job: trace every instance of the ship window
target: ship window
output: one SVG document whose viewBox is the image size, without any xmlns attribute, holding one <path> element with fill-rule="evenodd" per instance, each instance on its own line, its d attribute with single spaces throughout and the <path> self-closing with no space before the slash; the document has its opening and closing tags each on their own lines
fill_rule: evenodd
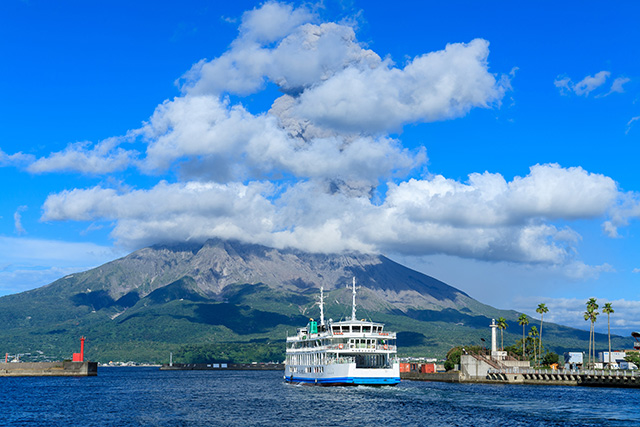
<svg viewBox="0 0 640 427">
<path fill-rule="evenodd" d="M 371 326 L 367 325 L 366 325 L 362 327 L 362 331 L 365 333 L 367 333 L 371 332 Z"/>
<path fill-rule="evenodd" d="M 353 332 L 356 333 L 360 333 L 361 331 L 361 326 L 357 325 L 359 326 L 353 326 Z"/>
</svg>

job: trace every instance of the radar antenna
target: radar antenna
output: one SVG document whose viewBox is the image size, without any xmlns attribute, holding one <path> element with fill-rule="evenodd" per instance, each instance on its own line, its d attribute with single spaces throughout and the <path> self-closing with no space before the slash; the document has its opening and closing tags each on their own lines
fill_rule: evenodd
<svg viewBox="0 0 640 427">
<path fill-rule="evenodd" d="M 323 288 L 321 285 L 320 299 L 319 303 L 320 311 L 320 324 L 321 326 L 324 325 L 325 321 L 324 320 L 324 299 Z"/>
<path fill-rule="evenodd" d="M 352 319 L 354 322 L 357 318 L 356 317 L 356 282 L 355 277 L 353 277 L 352 288 Z"/>
</svg>

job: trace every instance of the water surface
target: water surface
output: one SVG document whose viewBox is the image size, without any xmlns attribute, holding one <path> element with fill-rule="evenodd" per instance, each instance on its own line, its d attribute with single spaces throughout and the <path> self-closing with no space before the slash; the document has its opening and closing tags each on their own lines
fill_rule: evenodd
<svg viewBox="0 0 640 427">
<path fill-rule="evenodd" d="M 623 426 L 640 425 L 640 390 L 630 389 L 511 385 L 455 384 L 404 381 L 396 387 L 318 387 L 293 385 L 282 382 L 282 372 L 218 371 L 160 371 L 156 368 L 99 368 L 98 377 L 72 378 L 0 378 L 0 426 L 240 426 L 253 425 L 278 426 L 568 426 Z"/>
</svg>

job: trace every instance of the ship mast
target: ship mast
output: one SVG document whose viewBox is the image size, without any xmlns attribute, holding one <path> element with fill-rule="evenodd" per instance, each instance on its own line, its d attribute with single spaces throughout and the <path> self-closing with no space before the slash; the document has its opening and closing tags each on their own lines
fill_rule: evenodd
<svg viewBox="0 0 640 427">
<path fill-rule="evenodd" d="M 352 290 L 352 320 L 355 321 L 356 319 L 356 286 L 355 277 L 353 277 Z"/>
<path fill-rule="evenodd" d="M 320 299 L 319 303 L 320 309 L 320 325 L 324 325 L 324 302 L 323 287 L 321 287 Z"/>
</svg>

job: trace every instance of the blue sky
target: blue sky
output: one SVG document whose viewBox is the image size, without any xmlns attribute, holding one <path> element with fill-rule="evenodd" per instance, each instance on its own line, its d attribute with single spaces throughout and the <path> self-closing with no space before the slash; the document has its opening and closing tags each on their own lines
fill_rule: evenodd
<svg viewBox="0 0 640 427">
<path fill-rule="evenodd" d="M 153 243 L 221 237 L 320 252 L 352 250 L 379 252 L 457 287 L 483 302 L 532 314 L 540 301 L 550 306 L 546 319 L 586 329 L 581 313 L 588 297 L 614 303 L 613 329 L 624 334 L 640 328 L 639 249 L 640 183 L 636 166 L 640 153 L 640 56 L 639 3 L 628 1 L 611 6 L 593 2 L 399 2 L 331 1 L 308 3 L 180 1 L 140 2 L 10 0 L 0 3 L 0 72 L 4 99 L 0 106 L 0 254 L 0 296 L 39 287 L 68 273 L 93 267 Z"/>
</svg>

